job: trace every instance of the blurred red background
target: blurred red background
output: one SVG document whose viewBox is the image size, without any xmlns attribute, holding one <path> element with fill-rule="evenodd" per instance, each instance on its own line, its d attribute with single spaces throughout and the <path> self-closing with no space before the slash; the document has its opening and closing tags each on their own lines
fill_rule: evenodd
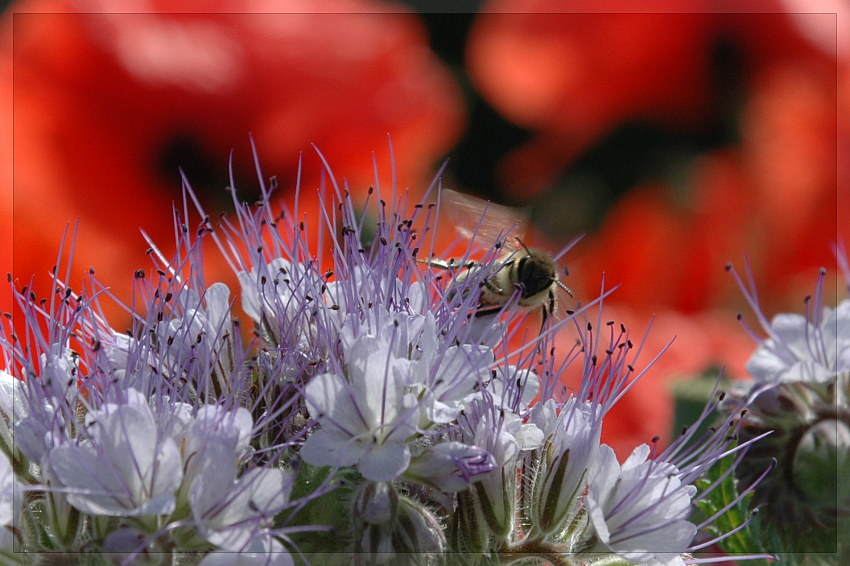
<svg viewBox="0 0 850 566">
<path fill-rule="evenodd" d="M 848 107 L 850 103 L 846 6 L 838 2 L 690 2 L 661 0 L 642 3 L 639 14 L 626 2 L 592 3 L 576 1 L 508 0 L 481 3 L 478 12 L 443 14 L 417 10 L 419 4 L 355 0 L 289 2 L 245 0 L 225 5 L 214 1 L 125 3 L 63 0 L 23 0 L 9 5 L 0 24 L 2 202 L 0 264 L 24 286 L 33 274 L 43 293 L 66 224 L 80 219 L 71 278 L 73 286 L 90 266 L 126 300 L 133 270 L 148 266 L 140 226 L 167 252 L 173 236 L 171 205 L 181 199 L 178 167 L 182 167 L 210 212 L 227 210 L 227 166 L 231 149 L 237 188 L 246 199 L 255 198 L 257 182 L 247 135 L 254 136 L 265 176 L 275 175 L 288 199 L 302 158 L 302 186 L 311 190 L 321 181 L 322 166 L 310 144 L 320 149 L 339 178 L 347 178 L 356 194 L 374 183 L 373 152 L 387 187 L 390 174 L 387 134 L 391 135 L 399 186 L 422 191 L 447 156 L 445 185 L 527 209 L 534 225 L 529 243 L 555 250 L 580 232 L 588 235 L 565 259 L 571 270 L 567 282 L 585 300 L 597 293 L 603 271 L 608 285 L 621 285 L 609 302 L 606 318 L 626 322 L 637 337 L 655 315 L 644 362 L 675 336 L 677 341 L 621 406 L 605 437 L 620 453 L 667 430 L 673 414 L 669 383 L 721 365 L 738 377 L 753 346 L 734 318 L 744 305 L 724 266 L 748 257 L 768 316 L 782 309 L 799 311 L 821 265 L 835 272 L 830 243 L 848 236 Z M 224 265 L 213 264 L 211 278 L 226 278 Z M 306 190 L 301 209 L 316 210 Z M 2 310 L 10 311 L 11 295 L 4 289 Z"/>
</svg>

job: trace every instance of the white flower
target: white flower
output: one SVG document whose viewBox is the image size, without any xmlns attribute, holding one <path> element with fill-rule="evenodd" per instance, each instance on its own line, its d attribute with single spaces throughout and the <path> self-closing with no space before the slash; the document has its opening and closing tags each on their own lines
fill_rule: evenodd
<svg viewBox="0 0 850 566">
<path fill-rule="evenodd" d="M 485 450 L 481 448 L 454 441 L 449 441 L 430 446 L 414 457 L 404 477 L 418 481 L 424 481 L 447 492 L 456 492 L 465 489 L 476 476 L 492 471 L 496 466 L 494 458 Z"/>
<path fill-rule="evenodd" d="M 41 370 L 40 378 L 42 387 L 46 394 L 58 400 L 63 399 L 72 404 L 79 393 L 76 386 L 78 368 L 76 354 L 71 350 L 59 344 L 52 344 L 49 350 L 40 356 Z"/>
<path fill-rule="evenodd" d="M 312 271 L 309 266 L 291 262 L 282 258 L 275 258 L 269 264 L 255 266 L 251 272 L 242 271 L 237 274 L 241 287 L 242 308 L 249 317 L 254 320 L 265 340 L 273 344 L 306 345 L 312 323 L 309 315 L 317 308 L 321 300 L 321 287 L 323 283 L 317 274 Z"/>
<path fill-rule="evenodd" d="M 527 409 L 538 394 L 541 379 L 532 371 L 511 366 L 500 365 L 495 371 L 492 379 L 487 387 L 497 404 L 504 408 L 521 414 Z"/>
<path fill-rule="evenodd" d="M 7 448 L 11 448 L 13 443 L 11 428 L 16 421 L 25 417 L 28 411 L 25 399 L 26 392 L 21 381 L 0 368 L 0 436 Z"/>
<path fill-rule="evenodd" d="M 11 464 L 6 455 L 0 452 L 0 549 L 11 549 L 13 538 L 11 531 L 5 527 L 17 525 L 17 519 L 23 499 L 23 486 L 19 485 L 16 478 Z"/>
<path fill-rule="evenodd" d="M 691 514 L 691 500 L 697 491 L 695 486 L 681 484 L 675 465 L 646 459 L 651 450 L 644 444 L 634 450 L 621 468 L 614 452 L 608 445 L 601 446 L 597 463 L 591 473 L 586 501 L 587 509 L 598 539 L 596 551 L 613 551 L 630 562 L 660 566 L 684 566 L 681 554 L 686 552 L 697 531 L 696 526 L 686 520 Z"/>
<path fill-rule="evenodd" d="M 596 408 L 596 416 L 589 402 L 580 403 L 572 397 L 556 414 L 554 400 L 550 399 L 537 405 L 532 415 L 532 421 L 540 427 L 547 438 L 539 454 L 539 462 L 532 470 L 535 475 L 534 488 L 535 495 L 531 507 L 531 515 L 534 526 L 544 533 L 557 532 L 579 507 L 578 503 L 588 481 L 588 472 L 595 464 L 600 448 L 601 424 L 599 417 L 600 408 Z"/>
<path fill-rule="evenodd" d="M 191 508 L 205 538 L 223 550 L 242 551 L 249 547 L 253 538 L 258 535 L 270 520 L 287 506 L 292 484 L 292 475 L 277 468 L 254 468 L 236 479 L 234 466 L 233 473 L 208 471 L 193 481 L 190 497 Z"/>
<path fill-rule="evenodd" d="M 375 336 L 391 345 L 395 356 L 400 358 L 417 359 L 424 353 L 433 353 L 438 342 L 436 325 L 433 314 L 425 308 L 426 296 L 423 283 L 415 282 L 407 286 L 399 279 L 375 280 L 375 275 L 356 265 L 350 279 L 335 281 L 327 284 L 326 298 L 328 303 L 336 308 L 337 315 L 331 318 L 338 332 L 343 351 L 348 351 L 360 336 L 367 334 Z"/>
<path fill-rule="evenodd" d="M 815 325 L 807 316 L 791 313 L 779 314 L 772 319 L 769 331 L 770 336 L 761 343 L 746 365 L 747 371 L 759 382 L 771 384 L 795 382 L 826 383 L 835 379 L 837 374 L 850 371 L 850 301 L 844 300 L 834 309 L 825 307 L 819 324 Z"/>
<path fill-rule="evenodd" d="M 335 373 L 327 373 L 315 376 L 305 387 L 305 398 L 310 415 L 323 426 L 308 438 L 301 451 L 305 460 L 315 465 L 340 466 L 356 465 L 365 478 L 375 481 L 390 481 L 405 471 L 410 460 L 410 451 L 406 440 L 415 433 L 418 416 L 415 397 L 406 391 L 411 361 L 392 356 L 390 345 L 371 336 L 364 336 L 355 342 L 347 356 L 347 378 Z"/>
<path fill-rule="evenodd" d="M 253 424 L 253 419 L 247 410 L 241 407 L 232 412 L 220 405 L 205 405 L 198 410 L 196 415 L 187 422 L 177 421 L 178 425 L 171 432 L 172 439 L 181 447 L 181 456 L 183 461 L 184 481 L 180 492 L 181 500 L 188 490 L 197 497 L 196 479 L 202 476 L 214 478 L 204 483 L 205 488 L 213 491 L 209 496 L 217 497 L 223 494 L 221 490 L 235 480 L 239 457 L 248 450 Z M 185 409 L 186 405 L 182 403 L 179 408 Z"/>
<path fill-rule="evenodd" d="M 231 458 L 235 461 L 241 453 L 248 450 L 253 426 L 253 419 L 247 409 L 240 407 L 232 411 L 221 405 L 204 405 L 198 409 L 197 413 L 185 430 L 185 440 L 179 436 L 174 439 L 186 444 L 184 449 L 187 458 L 201 449 L 212 438 L 224 441 L 230 452 Z"/>
<path fill-rule="evenodd" d="M 109 404 L 88 414 L 86 420 L 87 439 L 78 444 L 67 442 L 56 447 L 48 455 L 49 464 L 60 481 L 71 490 L 67 496 L 70 503 L 80 510 L 93 515 L 134 516 L 171 513 L 175 507 L 175 493 L 181 482 L 183 474 L 179 451 L 175 442 L 158 431 L 156 422 L 144 397 L 132 388 L 127 393 L 127 402 L 123 404 Z"/>
<path fill-rule="evenodd" d="M 415 366 L 414 371 L 418 376 L 416 385 L 421 388 L 416 390 L 421 396 L 425 417 L 432 423 L 448 423 L 454 421 L 460 413 L 474 397 L 478 397 L 481 384 L 490 376 L 490 366 L 493 360 L 492 351 L 487 347 L 464 344 L 447 348 L 443 353 L 425 353 Z"/>
<path fill-rule="evenodd" d="M 267 530 L 263 530 L 251 537 L 247 544 L 237 552 L 227 551 L 214 551 L 208 554 L 199 562 L 197 566 L 291 566 L 295 563 L 292 557 L 282 544 L 271 535 Z"/>
<path fill-rule="evenodd" d="M 181 315 L 157 326 L 157 342 L 163 373 L 179 376 L 197 374 L 198 383 L 203 385 L 211 369 L 220 383 L 224 383 L 233 371 L 233 336 L 230 315 L 229 290 L 225 284 L 219 282 L 212 285 L 204 291 L 203 297 L 192 289 L 182 289 L 178 300 L 183 310 Z"/>
</svg>

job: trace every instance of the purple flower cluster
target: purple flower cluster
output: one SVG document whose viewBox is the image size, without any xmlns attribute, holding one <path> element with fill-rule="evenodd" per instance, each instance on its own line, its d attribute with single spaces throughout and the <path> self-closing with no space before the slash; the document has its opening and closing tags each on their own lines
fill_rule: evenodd
<svg viewBox="0 0 850 566">
<path fill-rule="evenodd" d="M 427 203 L 409 203 L 404 191 L 375 189 L 366 203 L 356 203 L 333 181 L 319 189 L 324 207 L 321 218 L 306 219 L 296 207 L 276 206 L 265 183 L 257 206 L 234 202 L 235 213 L 215 223 L 205 216 L 186 182 L 186 206 L 176 213 L 177 254 L 167 259 L 151 241 L 154 270 L 137 273 L 131 326 L 124 332 L 112 329 L 99 306 L 110 294 L 93 276 L 77 291 L 56 283 L 55 293 L 43 301 L 17 289 L 19 325 L 5 327 L 1 345 L 6 368 L 0 375 L 0 517 L 3 559 L 18 564 L 39 553 L 73 554 L 83 563 L 160 564 L 166 555 L 181 564 L 408 563 L 591 563 L 690 564 L 700 526 L 692 516 L 699 477 L 728 454 L 745 452 L 754 440 L 734 446 L 738 420 L 733 415 L 699 438 L 689 431 L 662 452 L 643 444 L 622 464 L 600 438 L 605 415 L 642 374 L 628 330 L 597 315 L 606 294 L 545 323 L 523 324 L 528 314 L 509 300 L 501 312 L 478 316 L 478 292 L 504 260 L 497 246 L 487 250 L 461 278 L 423 261 L 436 256 L 428 237 L 439 209 Z M 204 281 L 203 250 L 213 240 L 236 274 L 240 289 Z M 578 391 L 566 392 L 559 379 L 570 364 L 579 364 L 584 379 Z M 577 345 L 569 352 L 555 352 L 555 332 L 575 332 Z M 713 401 L 696 425 L 707 419 L 718 401 Z M 509 336 L 527 331 L 521 346 Z"/>
</svg>

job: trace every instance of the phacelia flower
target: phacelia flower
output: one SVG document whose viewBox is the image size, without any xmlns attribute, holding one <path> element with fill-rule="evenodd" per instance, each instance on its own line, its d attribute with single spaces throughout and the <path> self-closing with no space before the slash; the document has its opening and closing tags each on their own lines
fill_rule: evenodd
<svg viewBox="0 0 850 566">
<path fill-rule="evenodd" d="M 599 458 L 591 472 L 586 501 L 588 513 L 598 537 L 596 550 L 609 549 L 631 562 L 670 565 L 682 565 L 681 549 L 688 546 L 697 532 L 697 526 L 687 520 L 691 512 L 691 501 L 698 489 L 694 486 L 682 483 L 677 469 L 669 463 L 647 460 L 650 450 L 648 445 L 642 445 L 620 466 L 613 452 L 607 445 L 601 448 Z"/>
<path fill-rule="evenodd" d="M 109 403 L 86 415 L 86 437 L 78 444 L 64 443 L 52 449 L 48 456 L 48 464 L 65 487 L 70 489 L 69 502 L 81 511 L 92 515 L 131 516 L 170 514 L 176 507 L 175 493 L 182 480 L 182 464 L 177 444 L 157 430 L 156 420 L 146 401 L 139 392 L 131 389 L 127 393 L 127 402 L 122 404 Z"/>
<path fill-rule="evenodd" d="M 661 453 L 642 445 L 622 464 L 600 439 L 606 415 L 644 373 L 637 360 L 644 344 L 632 344 L 626 327 L 588 315 L 612 292 L 603 285 L 599 297 L 537 325 L 518 304 L 523 282 L 499 311 L 480 312 L 480 291 L 503 258 L 495 244 L 478 261 L 482 269 L 437 268 L 426 257 L 439 257 L 422 236 L 432 230 L 432 207 L 376 184 L 375 200 L 358 207 L 328 169 L 328 181 L 315 195 L 325 206 L 318 220 L 272 201 L 272 191 L 261 178 L 261 202 L 252 206 L 234 200 L 234 213 L 212 223 L 186 181 L 186 206 L 174 214 L 177 253 L 170 259 L 151 241 L 152 271 L 135 273 L 130 328 L 113 329 L 100 306 L 108 288 L 92 277 L 77 291 L 56 280 L 49 304 L 22 290 L 15 291 L 28 339 L 4 327 L 0 342 L 6 368 L 0 376 L 0 446 L 14 476 L 0 463 L 0 526 L 7 526 L 11 510 L 16 542 L 27 552 L 107 552 L 127 566 L 165 553 L 201 564 L 294 564 L 300 552 L 316 563 L 347 564 L 352 554 L 369 563 L 444 563 L 461 551 L 475 564 L 518 559 L 566 564 L 590 560 L 683 564 L 699 546 L 695 535 L 708 526 L 692 518 L 693 501 L 715 489 L 698 490 L 696 480 L 729 454 L 743 455 L 760 436 L 732 445 L 740 423 L 733 417 L 700 438 L 686 432 Z M 205 282 L 203 243 L 212 239 L 239 281 L 238 298 L 224 282 Z M 13 520 L 19 499 L 8 498 L 8 488 L 27 485 L 22 521 Z M 559 352 L 554 339 L 557 332 L 575 332 L 575 347 Z M 568 389 L 561 378 L 573 363 L 582 377 L 578 388 Z M 241 326 L 240 307 L 251 328 Z"/>
<path fill-rule="evenodd" d="M 825 305 L 825 270 L 821 270 L 813 295 L 805 299 L 805 314 L 781 313 L 769 321 L 761 309 L 752 278 L 746 283 L 731 266 L 731 271 L 766 335 L 762 337 L 750 330 L 758 345 L 746 367 L 754 380 L 738 384 L 732 403 L 747 399 L 750 407 L 743 419 L 742 441 L 772 430 L 771 436 L 758 445 L 736 470 L 742 482 L 751 481 L 770 460 L 776 460 L 778 469 L 756 488 L 753 504 L 761 506 L 772 530 L 779 534 L 785 550 L 792 552 L 839 552 L 842 557 L 848 556 L 848 532 L 840 518 L 850 510 L 850 487 L 845 479 L 850 471 L 850 408 L 850 300 L 844 299 L 834 308 Z M 847 266 L 843 250 L 836 249 L 840 265 Z"/>
<path fill-rule="evenodd" d="M 364 336 L 353 345 L 347 357 L 347 377 L 331 373 L 315 376 L 306 387 L 305 394 L 307 409 L 323 427 L 308 438 L 302 450 L 302 456 L 311 464 L 349 466 L 355 464 L 365 477 L 374 481 L 391 481 L 405 470 L 410 460 L 410 451 L 406 441 L 416 432 L 418 417 L 415 397 L 405 391 L 410 365 L 409 360 L 394 358 L 385 344 L 372 337 Z"/>
</svg>

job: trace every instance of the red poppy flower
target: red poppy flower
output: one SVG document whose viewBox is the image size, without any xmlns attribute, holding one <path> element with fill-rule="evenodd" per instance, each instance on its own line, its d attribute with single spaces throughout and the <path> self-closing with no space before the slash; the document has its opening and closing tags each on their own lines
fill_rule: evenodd
<svg viewBox="0 0 850 566">
<path fill-rule="evenodd" d="M 831 22 L 831 14 L 784 14 L 789 10 L 780 0 L 721 7 L 713 3 L 658 0 L 635 7 L 631 2 L 607 2 L 601 7 L 578 0 L 555 2 L 547 0 L 494 0 L 486 4 L 471 33 L 466 57 L 473 82 L 486 100 L 511 121 L 538 133 L 532 140 L 506 157 L 500 167 L 502 188 L 527 199 L 551 184 L 569 161 L 623 121 L 642 121 L 678 131 L 701 132 L 735 101 L 730 99 L 739 79 L 734 72 L 747 73 L 778 60 L 834 59 L 834 44 L 822 36 L 822 24 Z M 718 65 L 732 65 L 719 74 Z"/>
<path fill-rule="evenodd" d="M 542 0 L 488 2 L 472 30 L 467 55 L 471 77 L 483 96 L 507 118 L 538 133 L 538 137 L 509 157 L 503 165 L 503 180 L 508 190 L 522 188 L 525 197 L 549 184 L 566 161 L 626 117 L 650 118 L 668 123 L 700 124 L 708 110 L 708 80 L 701 59 L 707 56 L 710 24 L 702 14 L 689 13 L 630 13 L 631 5 L 624 2 L 621 10 L 606 4 L 611 13 L 589 13 L 582 1 L 551 3 Z M 671 2 L 655 7 L 661 12 Z"/>
<path fill-rule="evenodd" d="M 636 187 L 613 207 L 599 232 L 590 239 L 581 271 L 590 274 L 606 269 L 612 280 L 623 283 L 618 299 L 650 309 L 666 306 L 688 313 L 740 303 L 739 294 L 722 267 L 729 261 L 741 262 L 747 255 L 767 312 L 799 308 L 796 300 L 808 290 L 807 282 L 821 266 L 836 266 L 829 244 L 850 234 L 846 226 L 839 222 L 836 207 L 838 195 L 835 88 L 834 75 L 812 73 L 811 69 L 784 66 L 765 70 L 741 112 L 742 142 L 737 146 L 704 154 L 690 165 L 687 197 L 677 197 L 673 187 L 655 184 Z M 630 239 L 635 245 L 620 245 Z"/>
<path fill-rule="evenodd" d="M 75 275 L 94 265 L 101 280 L 109 283 L 121 298 L 127 299 L 133 269 L 147 266 L 139 226 L 167 251 L 173 238 L 171 203 L 181 201 L 180 166 L 212 214 L 227 208 L 228 160 L 232 150 L 237 189 L 248 199 L 258 186 L 247 135 L 255 139 L 264 175 L 276 175 L 289 202 L 300 166 L 303 212 L 315 211 L 315 188 L 322 179 L 324 166 L 310 145 L 315 143 L 340 179 L 347 178 L 355 191 L 374 185 L 373 154 L 389 184 L 389 153 L 387 135 L 391 135 L 399 184 L 419 187 L 429 183 L 435 161 L 458 136 L 463 117 L 459 91 L 448 72 L 428 50 L 424 29 L 416 17 L 394 5 L 362 0 L 286 2 L 189 3 L 155 2 L 118 8 L 115 4 L 66 0 L 18 2 L 3 17 L 2 66 L 14 65 L 14 141 L 14 179 L 4 178 L 4 194 L 14 184 L 14 271 L 24 283 L 32 272 L 45 282 L 65 223 L 80 218 L 73 265 Z M 3 110 L 6 121 L 11 110 L 6 98 Z"/>
</svg>

